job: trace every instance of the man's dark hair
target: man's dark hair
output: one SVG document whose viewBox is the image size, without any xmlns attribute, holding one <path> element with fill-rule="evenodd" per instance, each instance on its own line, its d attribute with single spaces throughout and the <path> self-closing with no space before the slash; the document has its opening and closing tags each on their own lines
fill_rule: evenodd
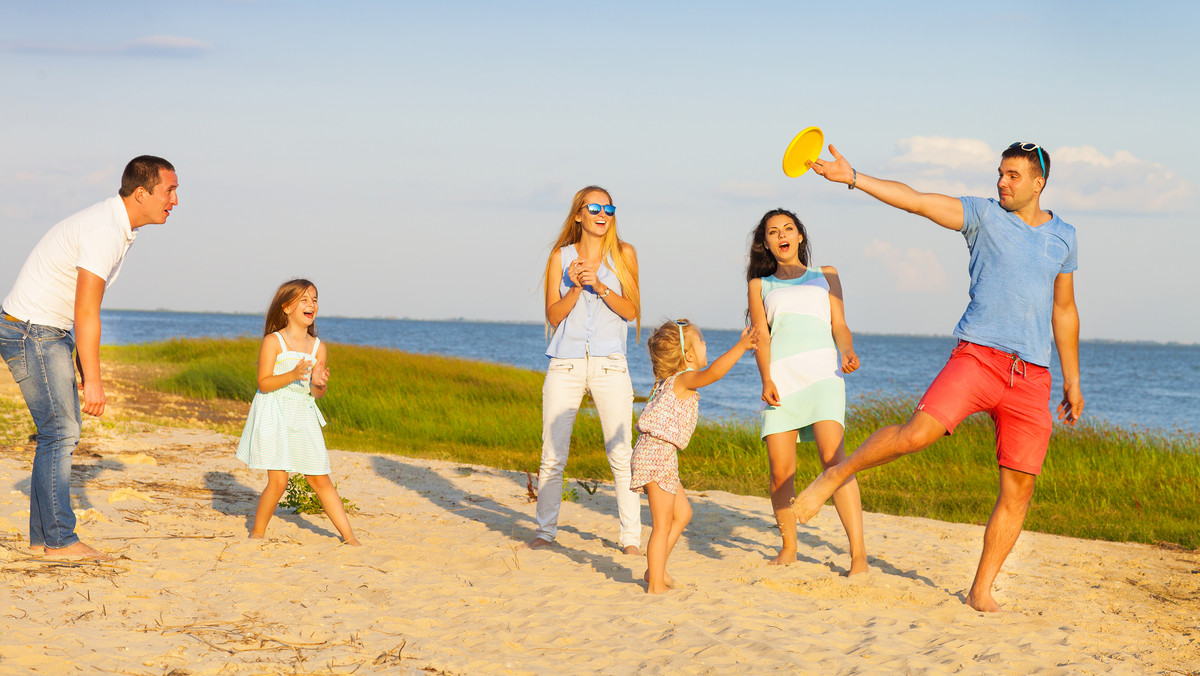
<svg viewBox="0 0 1200 676">
<path fill-rule="evenodd" d="M 1047 150 L 1035 144 L 1018 142 L 1011 145 L 1002 153 L 1002 159 L 1017 158 L 1023 158 L 1027 160 L 1037 176 L 1041 176 L 1048 182 L 1051 165 L 1051 160 Z M 1024 147 L 1034 146 L 1032 150 L 1025 150 Z"/>
<path fill-rule="evenodd" d="M 138 187 L 142 187 L 151 193 L 160 180 L 160 170 L 174 171 L 173 165 L 165 159 L 154 156 L 144 155 L 133 158 L 126 166 L 123 173 L 119 195 L 124 198 L 132 195 Z"/>
</svg>

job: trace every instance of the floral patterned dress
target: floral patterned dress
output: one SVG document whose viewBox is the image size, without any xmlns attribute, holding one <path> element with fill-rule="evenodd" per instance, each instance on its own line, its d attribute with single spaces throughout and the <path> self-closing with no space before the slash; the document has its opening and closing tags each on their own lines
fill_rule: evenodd
<svg viewBox="0 0 1200 676">
<path fill-rule="evenodd" d="M 659 383 L 638 419 L 636 427 L 639 433 L 631 460 L 632 470 L 631 491 L 646 492 L 646 484 L 655 483 L 664 491 L 675 495 L 682 487 L 678 469 L 677 451 L 686 447 L 696 427 L 698 415 L 699 393 L 694 393 L 682 400 L 675 395 L 674 384 L 677 374 Z"/>
</svg>

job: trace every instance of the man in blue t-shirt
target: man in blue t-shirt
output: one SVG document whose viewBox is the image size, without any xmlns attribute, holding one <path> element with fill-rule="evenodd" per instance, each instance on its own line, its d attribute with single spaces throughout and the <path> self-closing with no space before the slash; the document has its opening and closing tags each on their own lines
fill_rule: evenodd
<svg viewBox="0 0 1200 676">
<path fill-rule="evenodd" d="M 860 189 L 884 203 L 927 218 L 944 228 L 962 232 L 969 249 L 970 301 L 954 332 L 960 342 L 906 424 L 879 428 L 843 462 L 824 471 L 794 501 L 793 508 L 802 523 L 816 514 L 837 488 L 857 473 L 928 447 L 971 414 L 986 410 L 995 422 L 1000 494 L 985 531 L 982 555 L 966 603 L 980 611 L 1000 611 L 991 591 L 993 582 L 1020 533 L 1051 434 L 1052 418 L 1049 408 L 1051 333 L 1061 362 L 1065 390 L 1058 409 L 1059 419 L 1073 426 L 1085 407 L 1079 380 L 1078 340 L 1079 320 L 1074 298 L 1073 273 L 1077 266 L 1076 230 L 1052 212 L 1042 210 L 1038 200 L 1049 176 L 1050 156 L 1037 144 L 1017 142 L 1003 152 L 997 184 L 998 200 L 921 193 L 904 184 L 860 174 L 830 145 L 833 161 L 816 159 L 809 166 L 826 179 Z"/>
</svg>

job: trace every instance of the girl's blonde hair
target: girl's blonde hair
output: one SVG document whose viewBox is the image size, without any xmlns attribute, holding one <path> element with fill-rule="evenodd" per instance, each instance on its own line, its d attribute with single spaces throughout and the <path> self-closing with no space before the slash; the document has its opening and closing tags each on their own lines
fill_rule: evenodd
<svg viewBox="0 0 1200 676">
<path fill-rule="evenodd" d="M 606 231 L 602 240 L 602 264 L 612 261 L 614 271 L 621 285 L 622 295 L 634 305 L 637 334 L 640 338 L 640 322 L 641 316 L 640 291 L 632 273 L 633 265 L 630 255 L 626 253 L 624 243 L 617 234 L 617 221 L 615 215 L 609 217 L 610 226 Z M 611 195 L 606 189 L 590 184 L 578 191 L 573 198 L 571 208 L 551 249 L 552 252 L 566 245 L 578 243 L 582 237 L 582 225 L 576 218 L 589 193 L 600 192 L 607 196 L 611 205 L 612 201 Z M 558 279 L 561 275 L 561 271 L 552 271 L 549 259 L 543 279 L 546 284 L 551 279 Z"/>
<path fill-rule="evenodd" d="M 699 329 L 686 319 L 669 320 L 658 327 L 648 339 L 647 346 L 653 371 L 656 381 L 661 381 L 687 369 L 685 353 L 687 346 L 681 343 L 681 334 L 685 331 L 694 336 L 700 334 Z"/>
<path fill-rule="evenodd" d="M 289 322 L 284 308 L 295 303 L 310 287 L 316 297 L 317 290 L 314 284 L 308 280 L 298 278 L 283 283 L 277 290 L 267 312 L 264 331 L 264 336 L 285 328 Z M 310 336 L 318 336 L 315 322 L 308 327 L 307 332 Z"/>
</svg>

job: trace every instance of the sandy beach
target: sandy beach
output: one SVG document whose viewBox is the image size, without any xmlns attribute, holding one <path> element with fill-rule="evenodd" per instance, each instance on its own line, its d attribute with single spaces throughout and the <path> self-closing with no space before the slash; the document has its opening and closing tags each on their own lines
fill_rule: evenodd
<svg viewBox="0 0 1200 676">
<path fill-rule="evenodd" d="M 767 500 L 713 491 L 690 494 L 696 514 L 669 563 L 679 588 L 656 598 L 644 594 L 645 558 L 622 555 L 613 539 L 617 528 L 612 485 L 563 506 L 558 544 L 543 551 L 519 549 L 535 527 L 525 474 L 443 461 L 331 450 L 332 473 L 342 495 L 360 508 L 351 518 L 364 548 L 342 546 L 326 517 L 277 513 L 264 542 L 247 540 L 249 517 L 265 478 L 234 459 L 236 438 L 201 429 L 130 423 L 102 426 L 87 420 L 71 486 L 84 540 L 116 557 L 112 562 L 59 562 L 28 554 L 28 486 L 33 443 L 0 448 L 0 674 L 115 674 L 434 673 L 461 674 L 637 673 L 1200 673 L 1200 552 L 1024 533 L 996 583 L 1004 614 L 979 614 L 961 603 L 981 547 L 982 527 L 867 513 L 865 521 L 872 573 L 851 580 L 840 576 L 848 560 L 843 533 L 831 506 L 800 531 L 800 562 L 784 568 L 766 565 L 778 540 Z M 5 371 L 0 396 L 17 396 Z M 114 393 L 113 415 L 131 399 Z"/>
</svg>

